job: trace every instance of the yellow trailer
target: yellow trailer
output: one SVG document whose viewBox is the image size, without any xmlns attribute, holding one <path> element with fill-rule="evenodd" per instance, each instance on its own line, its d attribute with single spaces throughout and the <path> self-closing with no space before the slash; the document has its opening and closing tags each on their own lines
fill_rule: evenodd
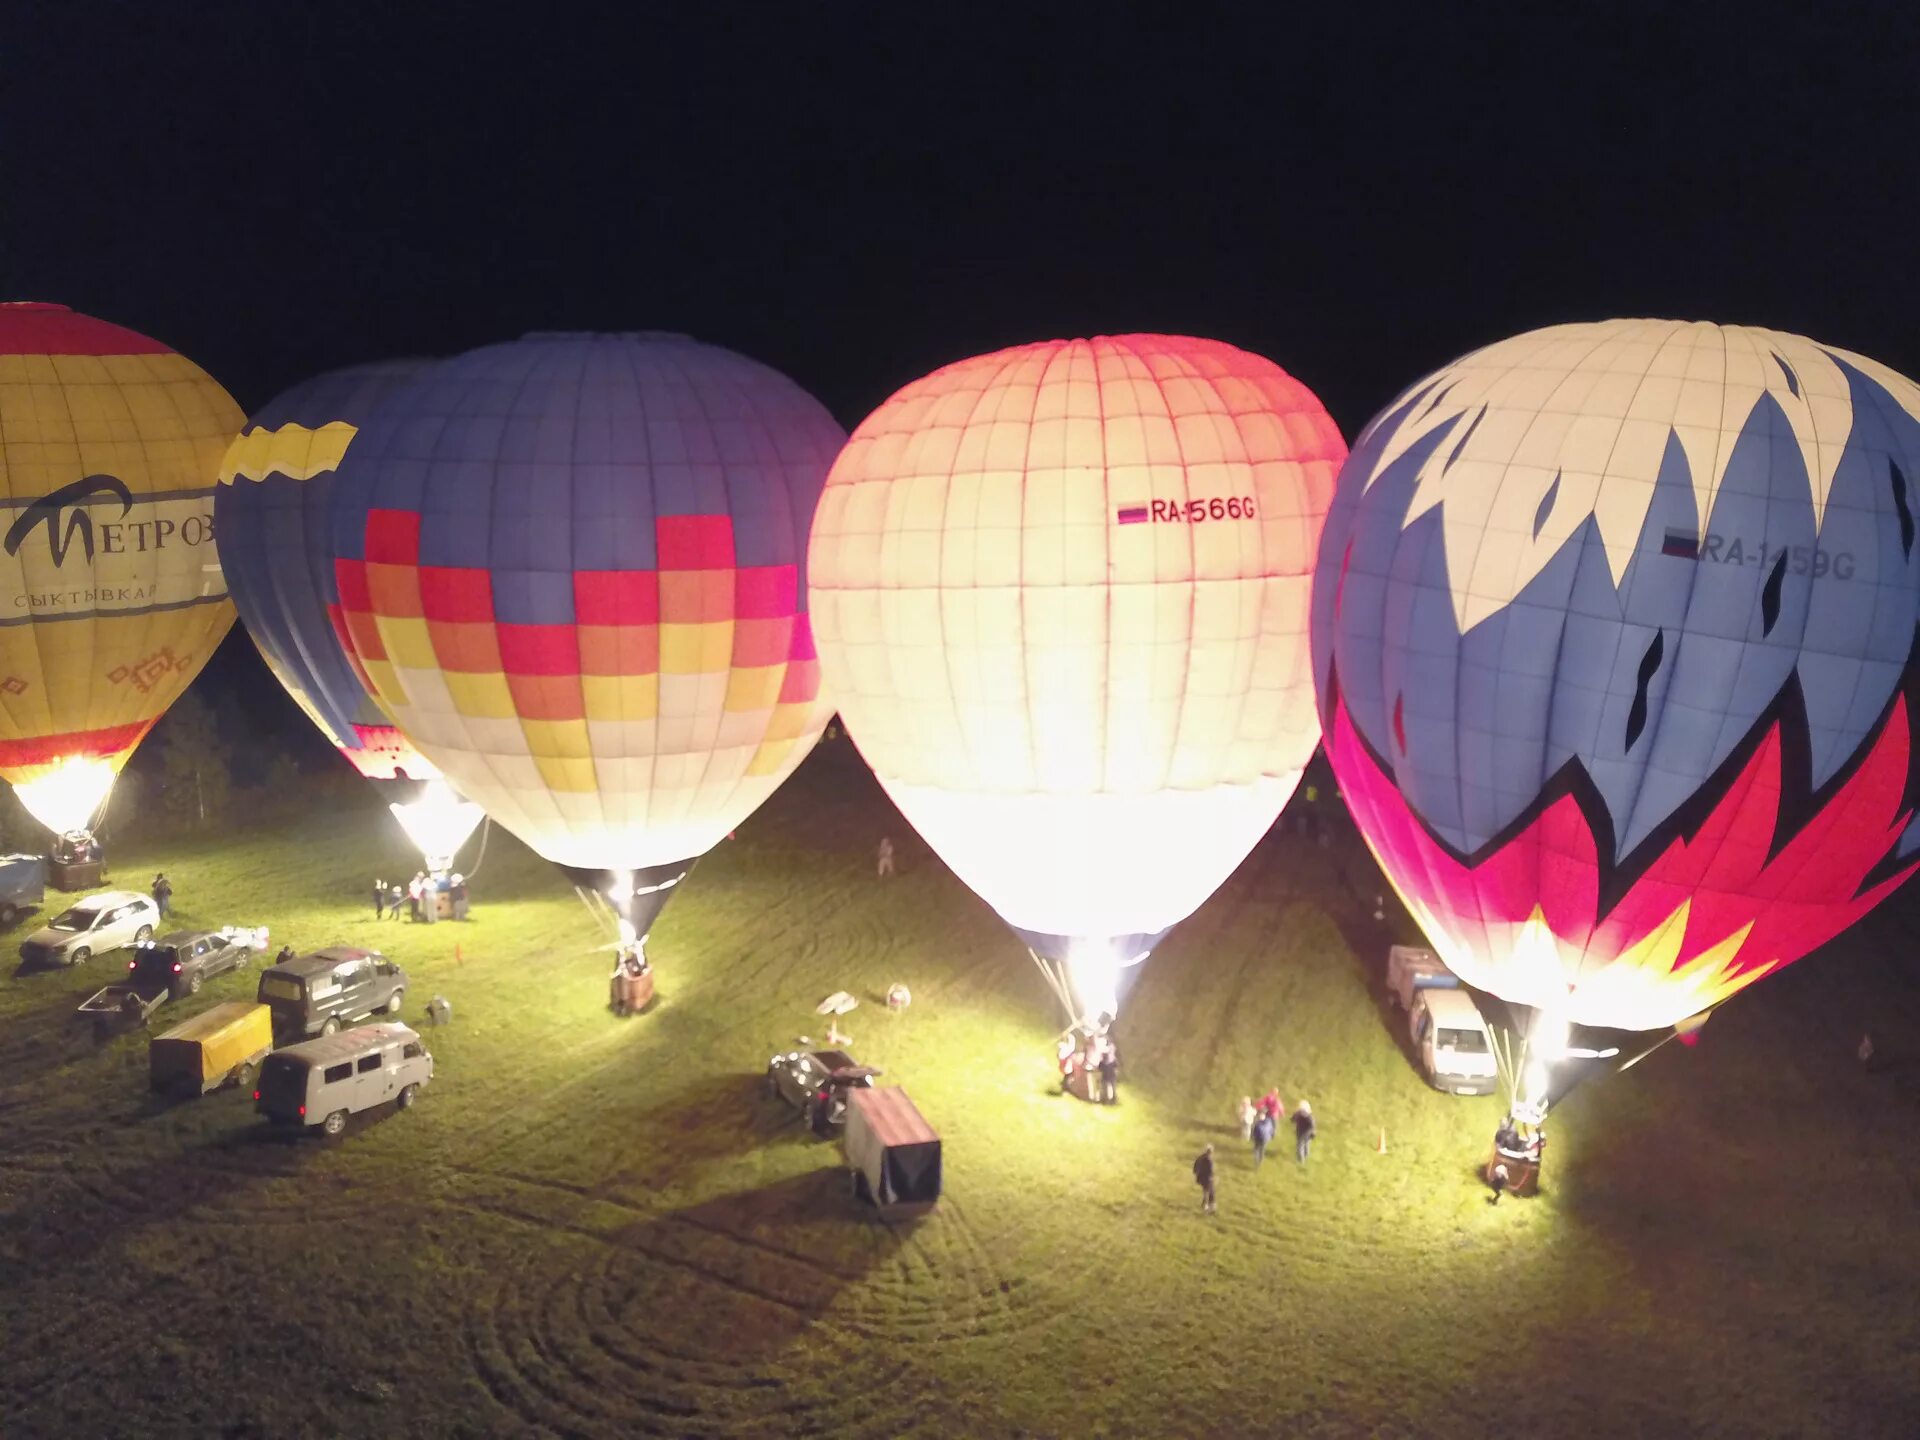
<svg viewBox="0 0 1920 1440">
<path fill-rule="evenodd" d="M 267 1005 L 250 1002 L 224 1002 L 150 1040 L 151 1085 L 154 1090 L 178 1090 L 203 1094 L 231 1080 L 243 1088 L 251 1087 L 260 1064 L 272 1048 L 271 1010 Z"/>
</svg>

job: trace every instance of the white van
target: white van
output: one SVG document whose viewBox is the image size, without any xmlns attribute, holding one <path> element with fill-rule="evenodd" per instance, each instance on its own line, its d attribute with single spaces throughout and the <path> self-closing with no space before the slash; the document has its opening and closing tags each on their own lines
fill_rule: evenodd
<svg viewBox="0 0 1920 1440">
<path fill-rule="evenodd" d="M 1484 1021 L 1469 995 L 1461 989 L 1433 987 L 1414 990 L 1410 1007 L 1410 1036 L 1429 1083 L 1436 1088 L 1460 1095 L 1492 1094 L 1497 1082 L 1497 1069 L 1491 1041 Z"/>
<path fill-rule="evenodd" d="M 342 1133 L 349 1115 L 393 1100 L 402 1111 L 414 1105 L 421 1087 L 433 1077 L 433 1059 L 416 1032 L 402 1023 L 384 1023 L 359 1027 L 287 1047 L 269 1055 L 261 1065 L 259 1087 L 254 1093 L 257 1111 L 276 1124 L 321 1126 L 329 1137 Z"/>
</svg>

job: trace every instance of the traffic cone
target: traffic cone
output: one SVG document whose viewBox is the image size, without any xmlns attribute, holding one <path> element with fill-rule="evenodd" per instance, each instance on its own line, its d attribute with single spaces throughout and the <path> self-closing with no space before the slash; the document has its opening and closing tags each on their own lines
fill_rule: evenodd
<svg viewBox="0 0 1920 1440">
<path fill-rule="evenodd" d="M 1376 1154 L 1387 1154 L 1387 1147 L 1384 1126 L 1379 1129 L 1379 1137 L 1376 1148 Z"/>
</svg>

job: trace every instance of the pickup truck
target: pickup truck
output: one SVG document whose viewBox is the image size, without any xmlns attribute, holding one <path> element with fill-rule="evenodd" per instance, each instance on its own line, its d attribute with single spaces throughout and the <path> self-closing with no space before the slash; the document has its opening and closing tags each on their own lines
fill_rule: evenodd
<svg viewBox="0 0 1920 1440">
<path fill-rule="evenodd" d="M 1429 948 L 1396 945 L 1389 950 L 1388 988 L 1395 1001 L 1408 1015 L 1409 1036 L 1425 1077 L 1434 1088 L 1456 1094 L 1478 1095 L 1491 1093 L 1497 1086 L 1497 1069 L 1489 1032 L 1470 996 L 1460 988 L 1460 982 Z"/>
</svg>

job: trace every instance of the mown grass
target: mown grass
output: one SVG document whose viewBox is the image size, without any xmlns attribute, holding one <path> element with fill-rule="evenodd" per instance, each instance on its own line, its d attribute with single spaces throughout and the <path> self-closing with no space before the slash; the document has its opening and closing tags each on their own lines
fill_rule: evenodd
<svg viewBox="0 0 1920 1440">
<path fill-rule="evenodd" d="M 1674 1047 L 1566 1103 L 1555 1126 L 1547 1195 L 1491 1209 L 1472 1177 L 1498 1106 L 1431 1093 L 1411 1071 L 1376 979 L 1391 928 L 1370 918 L 1377 879 L 1350 832 L 1325 849 L 1276 833 L 1142 971 L 1125 1006 L 1122 1105 L 1096 1110 L 1056 1094 L 1050 1001 L 1021 949 L 907 832 L 844 742 L 819 752 L 773 803 L 702 864 L 653 935 L 663 1001 L 629 1022 L 606 1012 L 603 938 L 557 875 L 498 830 L 489 839 L 470 925 L 376 924 L 366 894 L 374 874 L 412 873 L 399 838 L 371 795 L 282 825 L 180 846 L 126 844 L 114 858 L 122 879 L 169 870 L 183 923 L 268 923 L 276 944 L 377 943 L 414 975 L 408 1013 L 444 993 L 455 1023 L 430 1037 L 439 1075 L 413 1113 L 367 1117 L 338 1143 L 274 1141 L 234 1092 L 163 1107 L 147 1097 L 143 1037 L 96 1045 L 69 1011 L 114 968 L 0 977 L 0 1435 L 913 1435 L 1538 1434 L 1909 1435 L 1920 1411 L 1913 1220 L 1920 1155 L 1914 990 L 1889 946 L 1908 932 L 1897 913 L 1727 1007 L 1693 1052 Z M 856 1054 L 907 1086 L 946 1139 L 946 1201 L 918 1226 L 879 1226 L 850 1208 L 835 1146 L 814 1141 L 760 1094 L 766 1056 L 821 1026 L 812 1005 L 839 987 L 866 1000 L 846 1021 Z M 1313 1100 L 1322 1135 L 1305 1168 L 1284 1147 L 1255 1175 L 1231 1119 L 1237 1097 L 1272 1085 Z M 1187 1166 L 1206 1140 L 1221 1147 L 1220 1215 L 1202 1218 Z M 252 989 L 249 973 L 156 1013 L 158 1026 Z M 884 831 L 901 845 L 901 874 L 876 882 L 870 849 Z M 1863 1075 L 1851 1051 L 1867 1023 L 1887 1064 Z M 913 987 L 912 1010 L 889 1017 L 877 995 L 896 978 Z"/>
</svg>

